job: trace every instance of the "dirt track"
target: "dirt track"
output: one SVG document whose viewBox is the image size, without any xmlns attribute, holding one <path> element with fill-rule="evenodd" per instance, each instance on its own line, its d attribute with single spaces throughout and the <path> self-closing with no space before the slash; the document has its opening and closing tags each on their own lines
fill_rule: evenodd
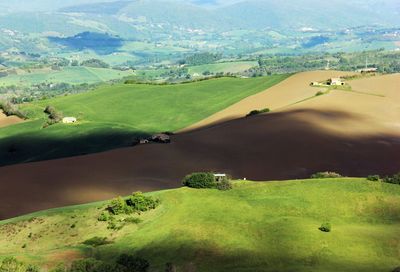
<svg viewBox="0 0 400 272">
<path fill-rule="evenodd" d="M 0 172 L 2 190 L 0 192 L 0 217 L 4 218 L 41 209 L 104 199 L 120 194 L 127 194 L 136 190 L 146 191 L 180 186 L 180 179 L 186 174 L 194 171 L 211 170 L 228 173 L 237 178 L 260 180 L 304 178 L 317 171 L 332 170 L 351 176 L 365 176 L 369 174 L 389 174 L 400 170 L 400 98 L 396 85 L 399 81 L 400 75 L 351 81 L 354 90 L 378 92 L 381 96 L 335 91 L 269 114 L 234 120 L 180 134 L 173 136 L 171 145 L 151 144 L 97 154 L 58 160 L 3 167 Z M 287 100 L 297 100 L 300 96 L 290 97 L 291 92 L 286 92 Z M 307 84 L 304 80 L 298 85 Z M 375 81 L 384 81 L 384 85 Z M 313 87 L 312 94 L 317 91 Z"/>
<path fill-rule="evenodd" d="M 23 122 L 23 120 L 16 116 L 6 116 L 0 109 L 0 128 L 15 124 L 22 122 Z"/>
</svg>

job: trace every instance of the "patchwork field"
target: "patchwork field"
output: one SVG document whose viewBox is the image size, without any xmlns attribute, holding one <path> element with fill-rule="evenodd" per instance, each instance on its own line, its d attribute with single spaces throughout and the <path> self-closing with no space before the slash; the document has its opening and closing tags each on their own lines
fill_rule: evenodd
<svg viewBox="0 0 400 272">
<path fill-rule="evenodd" d="M 306 180 L 260 183 L 237 181 L 232 191 L 219 191 L 211 189 L 198 190 L 185 188 L 155 192 L 151 195 L 161 200 L 161 205 L 153 211 L 137 216 L 144 221 L 138 224 L 127 224 L 119 231 L 107 229 L 107 222 L 99 222 L 97 218 L 106 206 L 104 202 L 40 212 L 11 220 L 0 222 L 0 256 L 14 256 L 25 262 L 51 267 L 60 262 L 67 263 L 77 258 L 92 257 L 110 262 L 123 253 L 134 254 L 150 261 L 152 271 L 165 271 L 165 263 L 172 263 L 178 271 L 317 271 L 325 272 L 350 271 L 390 272 L 400 264 L 400 186 L 354 178 L 343 179 Z M 112 243 L 96 247 L 82 245 L 83 241 L 97 236 L 106 238 Z M 318 228 L 327 221 L 333 226 L 330 233 L 321 232 Z"/>
<path fill-rule="evenodd" d="M 31 72 L 26 72 L 15 74 L 0 78 L 0 86 L 8 86 L 12 85 L 23 86 L 28 86 L 43 83 L 58 83 L 81 84 L 86 83 L 90 84 L 108 81 L 132 75 L 132 71 L 121 71 L 110 69 L 84 67 L 66 67 L 59 71 L 54 71 L 50 69 L 34 70 Z"/>
</svg>

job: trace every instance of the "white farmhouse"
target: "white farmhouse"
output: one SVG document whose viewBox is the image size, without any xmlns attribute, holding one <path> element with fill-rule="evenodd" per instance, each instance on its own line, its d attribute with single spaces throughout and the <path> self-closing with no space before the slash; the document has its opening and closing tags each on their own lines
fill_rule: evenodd
<svg viewBox="0 0 400 272">
<path fill-rule="evenodd" d="M 76 121 L 78 120 L 74 117 L 64 117 L 62 121 L 64 124 L 70 124 L 78 122 Z"/>
</svg>

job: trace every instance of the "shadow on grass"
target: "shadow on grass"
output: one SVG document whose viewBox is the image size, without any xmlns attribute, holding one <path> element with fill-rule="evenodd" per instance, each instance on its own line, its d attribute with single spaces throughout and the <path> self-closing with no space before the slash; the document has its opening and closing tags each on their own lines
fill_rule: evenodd
<svg viewBox="0 0 400 272">
<path fill-rule="evenodd" d="M 205 243 L 196 244 L 196 241 L 181 244 L 170 241 L 167 243 L 153 243 L 144 248 L 134 249 L 130 251 L 109 250 L 105 249 L 97 252 L 92 252 L 89 256 L 106 262 L 112 262 L 116 260 L 120 254 L 128 254 L 148 260 L 151 266 L 151 271 L 166 271 L 166 263 L 172 264 L 176 271 L 186 271 L 190 272 L 205 271 L 232 272 L 231 271 L 251 272 L 256 271 L 276 272 L 307 271 L 334 271 L 351 272 L 355 271 L 374 272 L 381 272 L 392 271 L 397 264 L 382 263 L 378 264 L 371 260 L 353 261 L 351 257 L 345 259 L 341 256 L 333 252 L 327 247 L 323 245 L 316 245 L 311 249 L 306 252 L 301 250 L 302 246 L 296 245 L 293 241 L 292 250 L 286 250 L 291 242 L 286 242 L 279 251 L 280 244 L 271 245 L 278 249 L 272 252 L 268 250 L 262 251 L 257 251 L 241 249 L 223 248 L 216 248 L 214 245 Z"/>
<path fill-rule="evenodd" d="M 5 138 L 0 140 L 0 166 L 22 163 L 55 159 L 67 157 L 77 156 L 100 152 L 118 148 L 129 147 L 135 145 L 139 139 L 150 136 L 150 134 L 140 131 L 127 131 L 110 129 L 109 131 L 103 129 L 89 134 L 72 136 L 64 138 L 60 137 L 44 136 L 38 137 L 27 134 Z"/>
</svg>

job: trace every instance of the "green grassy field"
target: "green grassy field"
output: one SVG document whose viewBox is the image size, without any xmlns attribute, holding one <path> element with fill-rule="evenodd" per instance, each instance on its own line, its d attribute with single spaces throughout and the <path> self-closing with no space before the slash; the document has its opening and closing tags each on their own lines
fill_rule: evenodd
<svg viewBox="0 0 400 272">
<path fill-rule="evenodd" d="M 8 86 L 12 85 L 23 86 L 28 86 L 41 83 L 60 83 L 79 84 L 86 83 L 90 84 L 95 83 L 104 82 L 132 75 L 132 71 L 121 71 L 110 69 L 99 68 L 81 67 L 66 67 L 59 71 L 45 70 L 34 70 L 30 73 L 28 73 L 17 75 L 9 75 L 9 76 L 0 78 L 0 86 Z"/>
<path fill-rule="evenodd" d="M 307 180 L 261 183 L 237 181 L 232 191 L 220 191 L 212 189 L 199 190 L 186 188 L 156 192 L 149 194 L 161 200 L 161 205 L 155 210 L 139 215 L 143 222 L 136 225 L 127 225 L 118 231 L 107 230 L 107 222 L 100 222 L 96 219 L 105 207 L 106 203 L 95 203 L 40 212 L 0 223 L 0 256 L 15 256 L 24 261 L 41 265 L 67 262 L 80 257 L 94 257 L 108 262 L 121 253 L 135 254 L 145 258 L 151 263 L 151 271 L 163 271 L 166 262 L 171 262 L 178 267 L 177 271 L 350 271 L 388 272 L 400 265 L 400 186 L 356 178 Z M 95 236 L 106 237 L 114 243 L 94 248 L 82 245 L 83 241 Z M 332 223 L 332 231 L 328 233 L 322 232 L 317 228 L 324 222 Z"/>
<path fill-rule="evenodd" d="M 192 124 L 239 101 L 248 96 L 264 90 L 286 79 L 289 75 L 277 75 L 275 76 L 246 79 L 230 78 L 222 78 L 186 84 L 160 86 L 156 85 L 132 84 L 105 85 L 93 91 L 75 95 L 65 96 L 23 105 L 22 110 L 27 112 L 30 118 L 27 122 L 0 129 L 0 164 L 8 164 L 19 162 L 46 159 L 97 152 L 113 148 L 131 145 L 134 139 L 141 136 L 164 131 L 176 131 Z M 52 105 L 66 116 L 73 116 L 78 118 L 78 123 L 74 125 L 58 124 L 42 129 L 46 117 L 42 110 L 48 105 Z M 16 151 L 10 154 L 10 146 L 16 147 Z"/>
</svg>

